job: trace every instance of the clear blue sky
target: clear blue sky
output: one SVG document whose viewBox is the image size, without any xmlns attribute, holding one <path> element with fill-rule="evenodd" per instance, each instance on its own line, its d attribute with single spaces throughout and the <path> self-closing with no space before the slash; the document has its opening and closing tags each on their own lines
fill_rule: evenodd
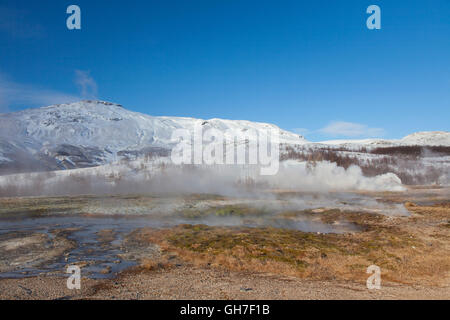
<svg viewBox="0 0 450 320">
<path fill-rule="evenodd" d="M 450 130 L 450 0 L 395 0 L 287 1 L 205 0 L 161 1 L 43 0 L 37 1 L 1 0 L 0 5 L 0 113 L 90 97 L 119 103 L 132 110 L 154 115 L 241 119 L 274 123 L 285 129 L 301 131 L 311 140 L 351 137 L 360 138 L 375 136 L 398 138 L 415 131 Z M 66 8 L 72 4 L 80 5 L 82 13 L 82 31 L 69 31 L 66 27 Z M 382 30 L 368 30 L 366 26 L 366 8 L 373 3 L 381 7 Z"/>
</svg>

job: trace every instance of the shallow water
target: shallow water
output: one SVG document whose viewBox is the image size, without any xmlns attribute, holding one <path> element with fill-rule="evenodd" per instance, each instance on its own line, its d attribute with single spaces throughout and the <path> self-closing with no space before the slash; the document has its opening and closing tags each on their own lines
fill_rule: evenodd
<svg viewBox="0 0 450 320">
<path fill-rule="evenodd" d="M 55 238 L 55 231 L 70 230 L 65 236 L 76 244 L 67 254 L 46 265 L 32 268 L 20 265 L 15 271 L 0 273 L 0 278 L 11 277 L 28 277 L 50 272 L 55 275 L 66 276 L 65 271 L 68 265 L 83 261 L 86 265 L 82 268 L 82 275 L 93 278 L 112 278 L 120 271 L 137 264 L 137 258 L 122 258 L 129 248 L 122 242 L 127 235 L 138 228 L 164 228 L 184 224 L 232 227 L 269 227 L 298 230 L 305 232 L 334 233 L 358 232 L 361 228 L 344 220 L 331 224 L 323 223 L 317 216 L 300 214 L 294 217 L 284 218 L 279 213 L 291 210 L 298 211 L 315 208 L 338 208 L 346 210 L 362 209 L 392 215 L 403 215 L 407 213 L 403 205 L 381 203 L 372 197 L 350 194 L 316 194 L 310 195 L 281 197 L 277 196 L 270 199 L 222 199 L 164 198 L 136 198 L 145 203 L 138 203 L 132 198 L 117 198 L 95 199 L 76 213 L 71 209 L 66 211 L 52 212 L 37 215 L 30 212 L 17 212 L 0 215 L 0 236 L 11 237 L 19 232 L 27 235 L 44 234 L 50 239 Z M 221 215 L 213 210 L 236 204 L 252 208 L 251 213 L 242 215 L 237 214 Z M 98 234 L 101 230 L 110 230 L 111 241 L 102 241 Z M 192 212 L 201 214 L 189 216 Z"/>
<path fill-rule="evenodd" d="M 45 266 L 30 269 L 26 268 L 6 273 L 0 273 L 0 278 L 34 276 L 42 273 L 53 272 L 57 275 L 63 275 L 67 265 L 75 264 L 77 262 L 84 261 L 92 264 L 83 267 L 83 276 L 88 276 L 94 278 L 106 278 L 114 276 L 114 274 L 136 264 L 136 261 L 126 261 L 119 258 L 118 254 L 123 253 L 121 246 L 122 240 L 125 235 L 138 228 L 145 227 L 159 227 L 161 225 L 152 221 L 140 218 L 136 219 L 124 218 L 93 218 L 70 216 L 54 216 L 52 217 L 28 218 L 19 220 L 15 219 L 0 219 L 0 235 L 14 232 L 39 233 L 46 234 L 50 239 L 54 237 L 53 231 L 74 228 L 75 230 L 66 237 L 70 240 L 75 241 L 76 245 L 74 249 L 70 251 L 67 257 L 63 256 L 55 262 Z M 107 244 L 101 243 L 98 238 L 98 232 L 107 229 L 115 230 L 114 236 L 114 240 Z M 107 274 L 100 273 L 107 267 L 111 267 L 111 272 Z"/>
<path fill-rule="evenodd" d="M 66 276 L 65 271 L 68 265 L 83 261 L 89 264 L 82 268 L 82 275 L 92 278 L 111 278 L 121 271 L 138 263 L 132 259 L 127 260 L 119 257 L 126 249 L 123 245 L 123 238 L 135 229 L 148 227 L 153 228 L 171 227 L 182 223 L 189 224 L 203 224 L 213 226 L 222 226 L 235 227 L 239 226 L 252 227 L 272 227 L 305 230 L 310 232 L 333 233 L 341 233 L 356 230 L 348 226 L 335 226 L 307 220 L 297 221 L 280 219 L 270 221 L 265 219 L 257 220 L 251 220 L 238 217 L 223 217 L 209 216 L 198 219 L 178 218 L 164 221 L 151 217 L 93 217 L 56 215 L 58 216 L 18 219 L 0 219 L 0 235 L 13 234 L 19 232 L 29 235 L 39 233 L 47 235 L 51 239 L 55 237 L 54 230 L 77 229 L 68 233 L 67 238 L 75 242 L 76 246 L 70 251 L 68 255 L 59 257 L 56 261 L 44 266 L 31 268 L 25 267 L 9 272 L 0 273 L 0 278 L 17 278 L 34 276 L 50 272 L 54 275 Z M 112 230 L 113 240 L 106 243 L 99 240 L 98 232 L 103 230 Z M 107 268 L 111 270 L 107 273 L 101 272 Z"/>
</svg>

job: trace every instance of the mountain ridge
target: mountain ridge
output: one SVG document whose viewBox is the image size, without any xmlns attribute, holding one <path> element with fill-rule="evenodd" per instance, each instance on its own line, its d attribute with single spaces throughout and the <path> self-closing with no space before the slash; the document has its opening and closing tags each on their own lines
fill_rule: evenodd
<svg viewBox="0 0 450 320">
<path fill-rule="evenodd" d="M 209 119 L 200 119 L 184 117 L 153 116 L 128 110 L 118 103 L 94 100 L 84 100 L 76 103 L 54 105 L 35 109 L 28 109 L 11 113 L 0 114 L 0 171 L 16 171 L 23 167 L 25 171 L 70 169 L 96 166 L 123 159 L 133 158 L 148 154 L 165 155 L 173 147 L 172 134 L 175 129 L 186 129 L 192 132 L 195 125 L 200 122 L 206 128 L 214 128 L 224 132 L 229 131 L 236 134 L 252 129 L 258 130 L 271 128 L 280 130 L 280 142 L 289 145 L 307 145 L 317 148 L 324 146 L 330 147 L 343 145 L 355 148 L 363 146 L 371 147 L 397 145 L 439 145 L 450 146 L 450 132 L 443 131 L 414 133 L 399 140 L 370 139 L 364 140 L 339 140 L 319 142 L 310 142 L 301 135 L 284 130 L 273 124 L 245 120 Z"/>
</svg>

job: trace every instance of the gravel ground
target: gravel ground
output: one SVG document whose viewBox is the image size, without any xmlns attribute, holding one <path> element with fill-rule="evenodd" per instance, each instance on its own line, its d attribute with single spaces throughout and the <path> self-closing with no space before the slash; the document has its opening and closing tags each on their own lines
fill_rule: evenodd
<svg viewBox="0 0 450 320">
<path fill-rule="evenodd" d="M 383 283 L 380 290 L 369 291 L 363 283 L 312 281 L 266 274 L 254 274 L 233 272 L 187 266 L 181 266 L 170 270 L 150 271 L 129 271 L 112 280 L 102 280 L 82 279 L 82 290 L 67 290 L 65 278 L 41 277 L 22 279 L 0 279 L 0 299 L 151 299 L 193 299 L 197 300 L 208 299 L 230 300 L 235 299 L 291 299 L 295 300 L 312 299 L 444 299 L 450 299 L 450 288 L 420 287 Z"/>
</svg>

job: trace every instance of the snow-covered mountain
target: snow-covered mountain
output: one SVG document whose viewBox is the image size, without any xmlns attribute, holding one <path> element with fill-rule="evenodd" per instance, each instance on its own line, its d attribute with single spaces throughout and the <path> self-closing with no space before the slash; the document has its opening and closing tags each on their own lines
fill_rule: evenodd
<svg viewBox="0 0 450 320">
<path fill-rule="evenodd" d="M 379 147 L 402 146 L 450 146 L 450 132 L 444 131 L 432 131 L 428 132 L 419 132 L 411 134 L 401 139 L 396 140 L 376 139 L 348 140 L 335 140 L 323 141 L 317 144 L 319 144 L 334 146 L 343 146 L 351 148 L 360 147 Z"/>
<path fill-rule="evenodd" d="M 167 155 L 174 144 L 172 133 L 177 129 L 186 129 L 193 132 L 195 126 L 200 124 L 203 129 L 214 128 L 223 132 L 230 132 L 235 136 L 253 130 L 279 129 L 273 124 L 259 123 L 241 120 L 201 119 L 174 117 L 155 117 L 130 111 L 117 104 L 100 101 L 82 101 L 76 103 L 56 105 L 0 115 L 0 173 L 13 172 L 70 169 L 98 166 L 122 159 L 132 159 L 149 154 L 156 155 Z M 365 140 L 339 140 L 316 143 L 307 141 L 302 136 L 284 130 L 280 130 L 280 140 L 282 144 L 315 149 L 323 147 L 344 146 L 349 148 L 409 145 L 432 146 L 450 146 L 450 132 L 421 132 L 412 134 L 400 140 L 369 139 Z"/>
<path fill-rule="evenodd" d="M 29 171 L 44 169 L 61 169 L 87 167 L 104 164 L 124 158 L 133 158 L 140 155 L 151 154 L 166 154 L 173 147 L 172 134 L 176 129 L 186 129 L 193 133 L 195 125 L 201 124 L 203 129 L 214 128 L 225 133 L 229 130 L 236 135 L 251 130 L 279 129 L 275 125 L 241 120 L 228 120 L 216 119 L 206 120 L 190 118 L 172 117 L 155 117 L 127 110 L 120 105 L 101 101 L 82 101 L 77 103 L 56 105 L 37 109 L 30 109 L 18 112 L 0 115 L 0 165 L 6 170 L 22 169 Z M 280 134 L 280 142 L 290 144 L 302 144 L 309 143 L 302 136 L 281 129 Z"/>
<path fill-rule="evenodd" d="M 419 132 L 411 134 L 405 137 L 399 141 L 400 144 L 405 145 L 416 145 L 439 146 L 450 146 L 450 132 L 442 131 L 437 131 L 433 132 Z"/>
</svg>

